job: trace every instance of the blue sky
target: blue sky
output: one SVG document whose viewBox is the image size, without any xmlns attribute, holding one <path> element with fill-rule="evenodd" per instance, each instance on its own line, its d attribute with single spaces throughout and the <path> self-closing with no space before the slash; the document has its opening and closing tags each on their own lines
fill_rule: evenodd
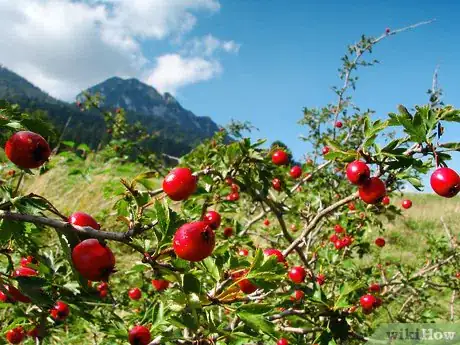
<svg viewBox="0 0 460 345">
<path fill-rule="evenodd" d="M 330 86 L 340 85 L 337 70 L 347 45 L 358 40 L 362 33 L 378 37 L 388 27 L 392 29 L 435 18 L 436 22 L 385 40 L 376 47 L 373 55 L 381 64 L 360 71 L 355 100 L 361 107 L 375 109 L 379 118 L 394 110 L 399 103 L 410 107 L 427 101 L 426 91 L 431 85 L 433 70 L 440 64 L 439 82 L 444 90 L 444 101 L 458 106 L 460 70 L 458 59 L 460 51 L 460 27 L 457 23 L 460 4 L 453 1 L 389 1 L 209 0 L 0 0 L 0 43 L 4 49 L 0 53 L 0 62 L 57 98 L 70 101 L 82 90 L 113 76 L 136 77 L 160 90 L 173 93 L 183 106 L 197 114 L 209 116 L 224 126 L 231 118 L 248 121 L 261 130 L 252 137 L 285 141 L 298 159 L 308 151 L 308 145 L 298 139 L 303 129 L 297 125 L 304 107 L 318 107 L 336 100 Z M 447 129 L 446 140 L 454 140 L 457 134 Z M 460 164 L 452 163 L 459 170 Z"/>
</svg>

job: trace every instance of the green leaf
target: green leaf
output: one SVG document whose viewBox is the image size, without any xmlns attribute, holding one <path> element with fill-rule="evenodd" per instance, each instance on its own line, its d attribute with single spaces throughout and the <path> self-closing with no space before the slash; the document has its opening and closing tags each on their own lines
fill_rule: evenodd
<svg viewBox="0 0 460 345">
<path fill-rule="evenodd" d="M 263 314 L 269 312 L 273 310 L 273 306 L 268 304 L 256 303 L 250 303 L 248 304 L 244 304 L 240 306 L 237 308 L 237 312 L 245 312 L 255 314 Z"/>
<path fill-rule="evenodd" d="M 269 335 L 276 336 L 276 333 L 274 324 L 265 319 L 262 315 L 254 314 L 247 312 L 237 312 L 237 314 L 244 323 L 251 328 L 256 331 L 260 331 L 264 333 Z"/>
<path fill-rule="evenodd" d="M 219 281 L 220 279 L 220 273 L 215 261 L 212 257 L 208 257 L 202 261 L 202 263 L 205 268 L 211 275 L 211 276 L 215 281 Z"/>
<path fill-rule="evenodd" d="M 158 226 L 164 237 L 168 232 L 170 221 L 170 217 L 169 208 L 163 203 L 157 200 L 154 205 L 158 222 Z"/>
<path fill-rule="evenodd" d="M 191 292 L 198 293 L 198 295 L 201 291 L 201 283 L 193 274 L 187 273 L 183 275 L 183 286 L 184 292 L 189 293 L 193 293 Z"/>
</svg>

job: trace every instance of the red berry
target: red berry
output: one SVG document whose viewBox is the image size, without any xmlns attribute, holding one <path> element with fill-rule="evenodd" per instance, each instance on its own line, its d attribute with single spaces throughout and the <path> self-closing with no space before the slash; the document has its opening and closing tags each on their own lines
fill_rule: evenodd
<svg viewBox="0 0 460 345">
<path fill-rule="evenodd" d="M 68 218 L 68 222 L 74 225 L 85 227 L 88 226 L 94 229 L 99 230 L 101 227 L 93 217 L 86 213 L 82 212 L 75 212 Z"/>
<path fill-rule="evenodd" d="M 236 193 L 239 192 L 239 187 L 238 185 L 233 183 L 232 185 L 231 183 L 231 187 L 232 193 Z"/>
<path fill-rule="evenodd" d="M 197 177 L 193 175 L 191 170 L 188 168 L 175 168 L 166 176 L 163 182 L 163 190 L 172 200 L 177 201 L 185 200 L 189 198 L 196 190 L 197 186 Z"/>
<path fill-rule="evenodd" d="M 148 328 L 147 328 L 143 326 L 134 326 L 129 332 L 128 339 L 130 344 L 133 345 L 148 345 L 151 341 L 151 334 Z"/>
<path fill-rule="evenodd" d="M 265 219 L 263 223 L 265 226 L 269 226 L 270 224 L 270 223 L 269 219 Z"/>
<path fill-rule="evenodd" d="M 335 127 L 338 128 L 342 128 L 343 127 L 343 123 L 341 121 L 337 121 L 335 124 Z"/>
<path fill-rule="evenodd" d="M 374 283 L 370 285 L 368 289 L 369 292 L 380 292 L 381 290 L 381 288 L 379 284 L 375 283 Z"/>
<path fill-rule="evenodd" d="M 334 227 L 334 231 L 339 234 L 339 233 L 343 233 L 344 232 L 344 228 L 341 225 L 337 224 Z"/>
<path fill-rule="evenodd" d="M 348 164 L 346 169 L 346 173 L 348 180 L 352 183 L 356 185 L 361 185 L 367 181 L 370 177 L 370 170 L 366 163 L 365 163 L 361 161 L 357 160 Z"/>
<path fill-rule="evenodd" d="M 300 266 L 295 266 L 291 268 L 288 273 L 289 278 L 295 283 L 299 284 L 303 282 L 304 281 L 306 276 L 306 272 L 304 268 Z"/>
<path fill-rule="evenodd" d="M 108 290 L 101 290 L 99 293 L 100 298 L 104 299 L 105 298 L 106 298 L 108 294 Z"/>
<path fill-rule="evenodd" d="M 325 155 L 329 153 L 330 152 L 330 148 L 328 146 L 324 146 L 326 147 L 323 147 L 322 151 L 323 155 Z"/>
<path fill-rule="evenodd" d="M 456 273 L 456 278 L 459 279 L 460 279 L 460 271 Z"/>
<path fill-rule="evenodd" d="M 319 285 L 323 285 L 325 281 L 326 278 L 324 274 L 318 274 L 316 277 L 316 281 Z"/>
<path fill-rule="evenodd" d="M 383 205 L 389 205 L 390 201 L 390 198 L 388 196 L 384 196 L 382 200 Z"/>
<path fill-rule="evenodd" d="M 342 246 L 342 247 L 346 247 L 350 245 L 351 245 L 352 241 L 352 238 L 350 236 L 346 236 L 341 240 Z"/>
<path fill-rule="evenodd" d="M 17 301 L 24 303 L 29 303 L 31 302 L 30 298 L 29 298 L 21 293 L 18 289 L 13 286 L 10 286 L 4 285 L 5 289 L 7 289 L 8 293 L 11 295 L 12 299 L 11 301 L 10 300 L 6 294 L 1 293 L 1 295 L 5 296 L 0 298 L 0 299 L 5 302 L 12 302 Z"/>
<path fill-rule="evenodd" d="M 107 281 L 110 275 L 114 271 L 115 263 L 115 258 L 109 247 L 102 244 L 96 239 L 86 239 L 77 245 L 72 252 L 72 260 L 75 268 L 85 279 L 93 281 Z"/>
<path fill-rule="evenodd" d="M 229 194 L 228 194 L 226 198 L 228 202 L 229 201 L 235 201 L 239 200 L 239 193 L 237 192 L 233 192 Z"/>
<path fill-rule="evenodd" d="M 99 291 L 108 290 L 109 287 L 107 283 L 105 282 L 100 283 L 97 287 L 98 292 Z"/>
<path fill-rule="evenodd" d="M 335 248 L 338 250 L 342 249 L 343 247 L 343 245 L 342 240 L 339 239 L 335 241 L 334 244 Z"/>
<path fill-rule="evenodd" d="M 348 203 L 348 207 L 350 211 L 354 211 L 356 208 L 355 204 L 353 202 L 349 202 L 351 203 Z"/>
<path fill-rule="evenodd" d="M 5 152 L 9 160 L 21 168 L 30 169 L 39 167 L 47 161 L 51 153 L 50 147 L 45 139 L 38 134 L 28 131 L 20 131 L 11 136 L 5 146 Z"/>
<path fill-rule="evenodd" d="M 447 167 L 443 167 L 439 168 L 431 175 L 430 182 L 432 189 L 439 195 L 448 198 L 454 197 L 460 190 L 460 176 L 455 171 Z"/>
<path fill-rule="evenodd" d="M 412 201 L 410 200 L 405 200 L 402 202 L 402 206 L 404 209 L 408 209 L 412 207 Z"/>
<path fill-rule="evenodd" d="M 19 326 L 19 327 L 14 328 L 6 332 L 6 337 L 7 341 L 11 344 L 19 344 L 23 341 L 25 337 L 25 333 L 22 327 Z"/>
<path fill-rule="evenodd" d="M 1 291 L 0 292 L 0 301 L 6 303 L 8 302 L 8 296 L 4 293 Z"/>
<path fill-rule="evenodd" d="M 27 332 L 27 336 L 29 336 L 29 337 L 34 339 L 39 338 L 39 331 L 37 327 L 34 327 L 34 328 L 30 330 Z"/>
<path fill-rule="evenodd" d="M 365 183 L 359 187 L 359 196 L 365 203 L 370 204 L 374 204 L 380 202 L 386 194 L 386 189 L 385 185 L 382 180 L 376 177 L 372 177 Z"/>
<path fill-rule="evenodd" d="M 162 279 L 157 279 L 159 280 L 154 279 L 153 281 L 152 279 L 152 285 L 155 289 L 156 291 L 160 292 L 166 290 L 169 286 L 169 281 Z"/>
<path fill-rule="evenodd" d="M 295 290 L 295 300 L 297 300 L 298 301 L 303 299 L 305 295 L 305 293 L 301 290 Z"/>
<path fill-rule="evenodd" d="M 231 177 L 227 177 L 225 180 L 225 183 L 230 186 L 233 184 L 233 179 Z"/>
<path fill-rule="evenodd" d="M 289 162 L 289 158 L 287 153 L 285 151 L 281 150 L 277 150 L 273 153 L 272 158 L 272 162 L 276 165 L 284 165 L 288 163 Z"/>
<path fill-rule="evenodd" d="M 28 267 L 30 264 L 35 265 L 38 263 L 36 259 L 35 258 L 31 256 L 27 256 L 26 258 L 21 258 L 20 263 L 21 266 L 24 267 Z"/>
<path fill-rule="evenodd" d="M 369 310 L 373 309 L 376 299 L 373 295 L 369 294 L 365 294 L 367 295 L 363 295 L 360 299 L 360 303 L 363 309 Z"/>
<path fill-rule="evenodd" d="M 333 234 L 329 237 L 329 241 L 333 243 L 334 243 L 339 240 L 339 238 L 337 234 Z"/>
<path fill-rule="evenodd" d="M 379 247 L 384 247 L 386 243 L 385 239 L 380 237 L 375 240 L 375 244 Z"/>
<path fill-rule="evenodd" d="M 19 267 L 13 272 L 13 276 L 16 277 L 26 277 L 37 276 L 38 274 L 38 272 L 33 269 L 26 267 Z"/>
<path fill-rule="evenodd" d="M 206 222 L 199 221 L 195 222 L 187 223 L 181 226 L 176 232 L 173 239 L 173 247 L 177 256 L 185 260 L 196 262 L 204 259 L 212 254 L 215 244 L 215 235 L 212 229 Z"/>
<path fill-rule="evenodd" d="M 263 252 L 265 256 L 276 256 L 278 262 L 282 263 L 286 262 L 286 261 L 283 255 L 279 250 L 275 249 L 265 249 Z"/>
<path fill-rule="evenodd" d="M 301 167 L 296 165 L 297 166 L 293 166 L 290 170 L 290 176 L 295 179 L 299 178 L 302 174 L 302 169 Z"/>
<path fill-rule="evenodd" d="M 240 249 L 238 252 L 239 255 L 242 256 L 248 256 L 249 253 L 247 249 Z"/>
<path fill-rule="evenodd" d="M 229 227 L 228 227 L 224 229 L 223 235 L 228 238 L 229 237 L 231 237 L 233 233 L 233 228 Z"/>
<path fill-rule="evenodd" d="M 128 291 L 129 298 L 132 300 L 139 300 L 141 298 L 142 294 L 141 290 L 138 288 L 133 288 Z"/>
<path fill-rule="evenodd" d="M 66 319 L 69 316 L 70 312 L 69 306 L 65 303 L 61 301 L 58 301 L 50 312 L 52 318 L 57 321 L 62 321 Z"/>
<path fill-rule="evenodd" d="M 211 228 L 215 230 L 216 229 L 220 226 L 221 222 L 221 217 L 219 213 L 215 211 L 208 211 L 204 216 L 203 222 L 204 220 Z"/>
<path fill-rule="evenodd" d="M 283 338 L 282 338 L 278 340 L 277 345 L 288 345 L 289 343 L 287 339 Z"/>
<path fill-rule="evenodd" d="M 243 279 L 238 282 L 239 287 L 242 292 L 246 294 L 250 294 L 254 292 L 258 289 L 258 287 L 252 283 L 251 283 L 249 279 Z"/>
<path fill-rule="evenodd" d="M 381 298 L 377 297 L 375 298 L 375 302 L 373 306 L 375 308 L 379 308 L 381 305 L 382 307 L 383 301 Z"/>
<path fill-rule="evenodd" d="M 293 223 L 290 227 L 291 231 L 295 232 L 296 230 L 297 232 L 297 226 L 294 224 Z"/>
<path fill-rule="evenodd" d="M 281 180 L 277 178 L 274 178 L 272 181 L 272 185 L 273 189 L 277 190 L 275 191 L 280 191 L 281 189 Z"/>
</svg>

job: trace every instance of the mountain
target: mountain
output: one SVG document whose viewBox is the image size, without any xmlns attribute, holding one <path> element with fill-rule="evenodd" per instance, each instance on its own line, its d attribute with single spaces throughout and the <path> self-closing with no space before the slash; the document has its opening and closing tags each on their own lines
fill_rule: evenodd
<svg viewBox="0 0 460 345">
<path fill-rule="evenodd" d="M 87 89 L 91 94 L 100 93 L 103 97 L 102 109 L 111 109 L 119 107 L 125 108 L 128 120 L 132 122 L 139 121 L 150 132 L 154 132 L 159 136 L 147 144 L 155 152 L 165 153 L 176 156 L 180 156 L 188 152 L 205 139 L 210 138 L 219 128 L 210 118 L 197 116 L 192 112 L 183 108 L 173 96 L 167 93 L 162 95 L 154 88 L 135 79 L 123 79 L 114 77 Z M 70 123 L 64 133 L 64 139 L 75 141 L 79 143 L 83 142 L 95 148 L 106 139 L 105 125 L 101 115 L 96 110 L 82 112 L 73 104 L 58 100 L 50 96 L 22 77 L 0 65 L 0 98 L 19 105 L 27 111 L 42 110 L 46 111 L 50 120 L 59 130 L 63 129 L 70 117 Z M 76 96 L 79 101 L 83 101 L 83 93 Z"/>
<path fill-rule="evenodd" d="M 146 125 L 149 130 L 153 130 L 163 127 L 163 125 L 153 123 L 149 117 L 154 117 L 154 120 L 162 122 L 161 120 L 168 122 L 168 129 L 172 125 L 191 138 L 193 142 L 210 137 L 220 129 L 209 117 L 197 116 L 190 111 L 183 108 L 179 103 L 171 94 L 167 93 L 163 96 L 154 88 L 134 78 L 128 79 L 122 79 L 118 77 L 113 77 L 86 90 L 92 94 L 100 93 L 105 101 L 101 104 L 103 108 L 115 108 L 119 107 L 123 108 L 130 114 L 135 114 L 139 116 L 144 117 L 142 123 Z M 84 99 L 83 94 L 79 94 L 76 100 L 83 101 Z"/>
</svg>

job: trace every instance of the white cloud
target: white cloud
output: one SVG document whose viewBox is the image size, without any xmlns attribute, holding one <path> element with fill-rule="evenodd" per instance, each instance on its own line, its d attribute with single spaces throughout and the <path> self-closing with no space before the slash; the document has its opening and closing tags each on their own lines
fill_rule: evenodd
<svg viewBox="0 0 460 345">
<path fill-rule="evenodd" d="M 201 56 L 211 56 L 220 51 L 224 51 L 228 53 L 233 53 L 235 54 L 239 52 L 240 45 L 233 41 L 222 41 L 210 34 L 199 38 L 195 38 L 186 43 L 184 48 L 182 52 L 184 55 Z"/>
<path fill-rule="evenodd" d="M 147 83 L 154 85 L 161 93 L 166 91 L 175 94 L 178 88 L 180 88 L 190 84 L 211 79 L 218 75 L 222 72 L 222 66 L 217 60 L 209 60 L 199 57 L 183 57 L 178 54 L 169 54 L 158 57 L 156 62 L 156 66 L 147 78 Z"/>
<path fill-rule="evenodd" d="M 52 95 L 61 99 L 70 100 L 81 90 L 112 76 L 140 77 L 152 61 L 143 54 L 141 45 L 145 40 L 175 39 L 191 31 L 197 22 L 196 14 L 202 10 L 212 14 L 220 9 L 219 0 L 11 0 L 0 0 L 0 63 L 18 73 Z M 176 54 L 170 54 L 155 59 L 157 67 L 149 80 L 156 80 L 166 89 L 175 90 L 194 81 L 207 80 L 219 74 L 222 69 L 219 63 L 213 58 L 205 59 L 191 56 L 183 57 Z M 218 42 L 219 48 L 209 47 L 210 51 L 220 49 L 226 52 L 235 52 L 237 44 L 232 41 Z M 186 69 L 186 76 L 177 76 L 175 70 L 179 66 Z M 173 69 L 167 74 L 167 68 Z"/>
</svg>

